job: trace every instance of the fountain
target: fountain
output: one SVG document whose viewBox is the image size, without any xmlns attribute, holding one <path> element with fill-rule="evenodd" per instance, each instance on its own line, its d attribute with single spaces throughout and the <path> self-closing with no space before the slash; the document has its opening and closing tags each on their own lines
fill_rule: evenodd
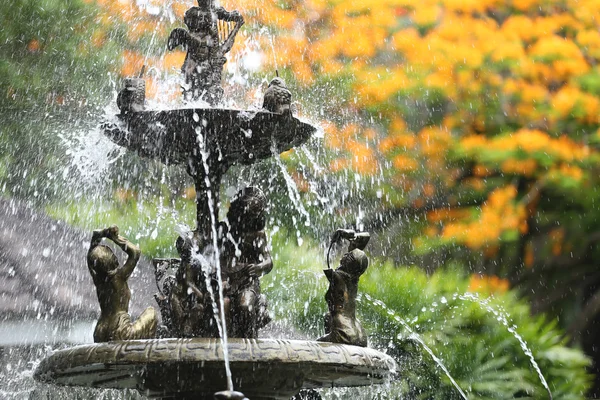
<svg viewBox="0 0 600 400">
<path fill-rule="evenodd" d="M 54 384 L 102 388 L 135 389 L 150 397 L 187 399 L 233 398 L 268 399 L 285 399 L 297 395 L 302 388 L 364 386 L 386 382 L 395 373 L 396 365 L 392 358 L 367 346 L 367 335 L 355 315 L 358 281 L 369 265 L 364 250 L 369 240 L 368 233 L 342 229 L 333 234 L 332 244 L 346 239 L 350 244 L 337 269 L 328 268 L 324 271 L 329 284 L 326 298 L 329 310 L 325 318 L 325 335 L 315 341 L 265 339 L 257 337 L 259 330 L 270 322 L 267 300 L 260 290 L 260 276 L 269 272 L 273 266 L 265 233 L 265 196 L 258 187 L 246 187 L 232 201 L 225 220 L 219 221 L 221 180 L 230 167 L 237 164 L 249 165 L 298 146 L 307 141 L 315 131 L 314 127 L 295 118 L 291 106 L 292 95 L 281 78 L 274 78 L 266 91 L 262 110 L 250 111 L 222 108 L 223 93 L 221 77 L 226 55 L 245 19 L 237 12 L 214 6 L 211 0 L 199 0 L 197 5 L 186 12 L 184 21 L 188 29 L 176 28 L 169 37 L 168 48 L 185 47 L 187 54 L 182 70 L 185 80 L 183 85 L 184 108 L 156 111 L 144 110 L 145 86 L 142 76 L 128 79 L 117 100 L 120 111 L 119 122 L 104 124 L 104 133 L 115 143 L 144 157 L 158 160 L 167 165 L 183 165 L 195 182 L 197 210 L 195 231 L 181 233 L 176 243 L 180 258 L 154 259 L 158 291 L 155 296 L 163 320 L 159 326 L 156 311 L 150 306 L 133 323 L 127 307 L 131 296 L 127 281 L 136 266 L 141 251 L 120 234 L 116 226 L 94 231 L 87 260 L 101 307 L 101 315 L 94 333 L 94 343 L 58 351 L 42 361 L 34 374 L 37 380 Z M 110 247 L 100 244 L 107 238 L 128 254 L 127 261 L 121 266 Z M 200 101 L 209 106 L 198 107 Z"/>
</svg>

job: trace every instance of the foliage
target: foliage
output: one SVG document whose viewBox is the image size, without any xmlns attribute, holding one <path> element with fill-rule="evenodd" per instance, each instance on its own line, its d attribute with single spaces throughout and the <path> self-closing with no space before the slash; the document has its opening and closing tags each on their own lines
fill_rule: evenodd
<svg viewBox="0 0 600 400">
<path fill-rule="evenodd" d="M 591 378 L 584 369 L 590 362 L 580 351 L 568 348 L 562 332 L 555 321 L 548 321 L 544 316 L 530 317 L 530 308 L 511 291 L 490 297 L 490 293 L 473 294 L 468 292 L 468 281 L 462 273 L 455 270 L 438 271 L 429 277 L 418 268 L 398 268 L 387 262 L 374 260 L 360 282 L 359 316 L 370 335 L 370 344 L 392 355 L 399 363 L 398 379 L 392 386 L 393 397 L 387 394 L 385 398 L 459 399 L 459 394 L 442 371 L 414 338 L 412 332 L 418 335 L 447 368 L 450 374 L 470 399 L 547 398 L 547 393 L 519 342 L 510 331 L 514 329 L 526 342 L 550 387 L 554 399 L 584 399 Z M 324 297 L 327 285 L 321 269 L 326 264 L 318 251 L 274 242 L 275 269 L 263 279 L 263 287 L 269 299 L 276 321 L 298 329 L 313 338 L 322 335 L 322 316 L 326 308 Z M 507 321 L 507 327 L 498 321 L 503 315 Z"/>
<path fill-rule="evenodd" d="M 83 37 L 93 37 L 97 33 L 95 8 L 78 0 L 14 0 L 2 5 L 0 17 L 0 110 L 2 116 L 0 127 L 0 188 L 4 192 L 34 199 L 42 197 L 55 189 L 65 150 L 60 148 L 59 133 L 66 127 L 73 128 L 83 124 L 75 115 L 97 108 L 99 100 L 108 97 L 111 87 L 103 82 L 114 61 L 114 42 L 101 47 Z"/>
<path fill-rule="evenodd" d="M 157 204 L 154 200 L 146 201 L 137 198 L 133 192 L 120 190 L 113 193 L 117 201 L 101 203 L 94 201 L 86 201 L 78 200 L 71 203 L 62 202 L 53 204 L 46 207 L 46 212 L 54 218 L 62 220 L 71 225 L 80 227 L 89 231 L 106 227 L 117 224 L 122 235 L 139 244 L 142 253 L 149 258 L 176 256 L 175 243 L 178 232 L 189 230 L 195 220 L 195 209 L 192 203 L 182 198 L 164 196 L 162 203 Z"/>
<path fill-rule="evenodd" d="M 401 232 L 379 251 L 400 260 L 418 262 L 430 269 L 452 258 L 471 266 L 473 272 L 501 276 L 535 299 L 536 310 L 560 309 L 573 302 L 581 312 L 559 315 L 572 332 L 580 332 L 599 310 L 591 299 L 600 281 L 595 265 L 600 257 L 596 244 L 600 238 L 599 182 L 600 72 L 597 67 L 600 56 L 600 2 L 571 0 L 552 2 L 541 0 L 516 1 L 388 0 L 374 2 L 325 0 L 264 2 L 247 0 L 234 5 L 262 25 L 268 26 L 276 40 L 258 35 L 266 69 L 279 68 L 294 87 L 299 98 L 330 121 L 323 123 L 328 156 L 320 160 L 328 172 L 338 172 L 339 185 L 323 185 L 330 191 L 338 218 L 368 229 Z M 295 178 L 301 188 L 304 180 L 327 179 L 319 176 L 303 176 L 303 170 Z M 305 198 L 312 202 L 314 195 L 307 189 Z"/>
</svg>

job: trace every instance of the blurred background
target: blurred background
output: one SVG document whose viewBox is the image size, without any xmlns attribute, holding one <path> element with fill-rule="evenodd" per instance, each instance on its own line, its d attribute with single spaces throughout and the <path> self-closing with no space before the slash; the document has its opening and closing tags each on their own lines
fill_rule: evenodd
<svg viewBox="0 0 600 400">
<path fill-rule="evenodd" d="M 600 397 L 600 66 L 600 0 L 221 0 L 220 5 L 240 12 L 246 20 L 225 66 L 225 97 L 229 108 L 260 109 L 267 84 L 279 72 L 292 92 L 301 118 L 319 126 L 319 133 L 306 145 L 254 166 L 232 168 L 222 189 L 223 207 L 242 184 L 256 184 L 269 194 L 268 230 L 277 267 L 264 281 L 279 321 L 318 336 L 326 286 L 320 274 L 329 237 L 337 227 L 371 231 L 371 266 L 362 282 L 361 315 L 372 334 L 372 342 L 404 362 L 407 371 L 383 398 L 461 398 L 452 380 L 472 399 L 537 398 L 579 399 Z M 172 256 L 179 224 L 194 225 L 194 184 L 183 170 L 165 167 L 121 150 L 104 138 L 99 123 L 118 113 L 115 100 L 124 78 L 137 75 L 144 65 L 148 106 L 158 108 L 176 104 L 180 96 L 178 77 L 186 52 L 165 49 L 170 30 L 183 26 L 183 13 L 196 3 L 184 0 L 13 0 L 0 5 L 0 189 L 3 218 L 0 222 L 0 331 L 0 335 L 5 372 L 15 369 L 9 350 L 27 342 L 47 344 L 49 335 L 15 341 L 15 329 L 40 330 L 23 321 L 91 321 L 96 313 L 93 299 L 75 304 L 66 300 L 82 291 L 94 295 L 83 260 L 90 230 L 115 224 L 150 257 Z M 89 335 L 54 332 L 51 342 L 89 340 Z M 0 380 L 5 395 L 20 396 L 8 377 Z M 448 370 L 446 375 L 419 343 L 424 342 Z M 58 284 L 69 288 L 61 298 L 51 290 Z M 65 270 L 79 270 L 76 280 L 66 278 Z M 58 276 L 38 278 L 59 269 Z"/>
</svg>

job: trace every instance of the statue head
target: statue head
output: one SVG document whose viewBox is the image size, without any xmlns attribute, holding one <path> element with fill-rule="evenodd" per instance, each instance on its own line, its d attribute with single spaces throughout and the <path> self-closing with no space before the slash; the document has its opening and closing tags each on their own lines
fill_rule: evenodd
<svg viewBox="0 0 600 400">
<path fill-rule="evenodd" d="M 279 77 L 277 77 L 273 79 L 272 80 L 269 84 L 269 87 L 273 86 L 286 87 L 285 81 L 281 78 Z"/>
<path fill-rule="evenodd" d="M 266 224 L 266 210 L 267 202 L 264 193 L 257 187 L 250 186 L 240 190 L 231 204 L 227 215 L 230 225 L 236 230 L 244 232 L 260 231 L 264 229 Z"/>
<path fill-rule="evenodd" d="M 197 0 L 197 1 L 199 8 L 210 10 L 212 10 L 213 6 L 213 1 L 211 0 Z"/>
<path fill-rule="evenodd" d="M 343 271 L 352 275 L 358 277 L 363 274 L 366 270 L 368 266 L 368 259 L 365 253 L 359 249 L 355 249 L 345 254 L 341 259 L 339 270 Z"/>
<path fill-rule="evenodd" d="M 184 22 L 190 31 L 191 32 L 213 33 L 214 30 L 216 33 L 216 20 L 215 15 L 210 6 L 201 6 L 199 7 L 193 7 L 187 10 L 184 16 Z"/>
<path fill-rule="evenodd" d="M 192 240 L 188 237 L 179 236 L 176 241 L 176 248 L 181 258 L 182 262 L 190 262 L 192 257 L 192 251 L 193 247 Z"/>
<path fill-rule="evenodd" d="M 100 275 L 104 275 L 106 276 L 114 274 L 119 267 L 119 263 L 117 258 L 113 251 L 107 246 L 103 245 L 99 245 L 94 248 L 88 255 L 88 262 L 93 269 Z"/>
</svg>

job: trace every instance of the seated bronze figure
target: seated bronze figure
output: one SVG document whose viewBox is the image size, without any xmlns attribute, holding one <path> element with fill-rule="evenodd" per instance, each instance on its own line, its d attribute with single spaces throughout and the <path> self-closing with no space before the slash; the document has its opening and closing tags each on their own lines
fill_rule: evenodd
<svg viewBox="0 0 600 400">
<path fill-rule="evenodd" d="M 120 235 L 117 225 L 101 230 L 95 230 L 92 235 L 91 244 L 87 256 L 88 268 L 96 288 L 101 310 L 101 314 L 94 331 L 94 342 L 101 342 L 124 340 L 154 338 L 157 326 L 156 311 L 151 307 L 146 308 L 137 320 L 133 323 L 128 312 L 131 293 L 128 284 L 128 280 L 135 268 L 141 254 L 139 248 Z M 123 266 L 119 266 L 117 258 L 111 249 L 107 246 L 100 244 L 103 238 L 108 238 L 127 253 L 128 257 Z"/>
<path fill-rule="evenodd" d="M 259 278 L 271 271 L 273 264 L 264 230 L 266 222 L 266 196 L 256 187 L 247 187 L 238 193 L 235 200 L 231 203 L 227 216 L 228 224 L 223 224 L 223 240 L 221 266 L 225 300 L 225 311 L 231 337 L 257 338 L 257 331 L 271 321 L 266 310 L 267 306 L 266 297 L 261 293 Z"/>
</svg>

